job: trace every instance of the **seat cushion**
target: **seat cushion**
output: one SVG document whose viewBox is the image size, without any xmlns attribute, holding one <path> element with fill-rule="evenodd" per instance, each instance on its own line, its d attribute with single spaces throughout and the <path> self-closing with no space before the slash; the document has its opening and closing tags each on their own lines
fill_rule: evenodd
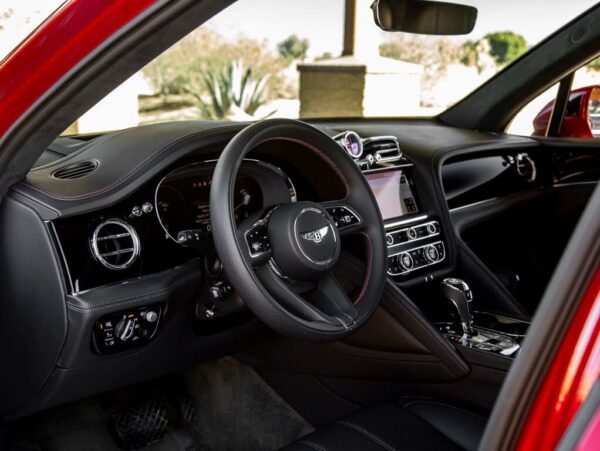
<svg viewBox="0 0 600 451">
<path fill-rule="evenodd" d="M 286 451 L 355 451 L 436 450 L 476 450 L 484 430 L 486 422 L 485 418 L 471 412 L 447 404 L 431 401 L 416 400 L 400 404 L 385 404 L 365 409 L 350 417 L 310 434 L 284 449 Z"/>
</svg>

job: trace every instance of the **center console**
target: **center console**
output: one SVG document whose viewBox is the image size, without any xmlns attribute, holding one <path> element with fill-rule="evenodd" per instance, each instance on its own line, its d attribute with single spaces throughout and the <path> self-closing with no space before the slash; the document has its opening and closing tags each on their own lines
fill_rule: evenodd
<svg viewBox="0 0 600 451">
<path fill-rule="evenodd" d="M 527 322 L 491 313 L 473 311 L 473 294 L 467 283 L 460 279 L 452 278 L 445 278 L 441 284 L 441 294 L 455 310 L 450 321 L 439 322 L 435 324 L 441 333 L 452 343 L 481 351 L 486 351 L 510 357 L 514 357 L 520 349 L 521 343 L 525 336 L 529 325 Z"/>
<path fill-rule="evenodd" d="M 457 278 L 446 278 L 441 280 L 441 290 L 432 282 L 457 268 L 450 267 L 451 259 L 447 257 L 452 245 L 443 228 L 440 214 L 426 186 L 419 187 L 416 183 L 417 168 L 399 152 L 395 159 L 377 157 L 376 152 L 369 164 L 368 155 L 358 162 L 380 208 L 386 233 L 387 255 L 387 273 L 398 285 L 415 288 L 416 298 L 427 299 L 428 306 L 424 306 L 435 326 L 446 339 L 463 350 L 468 349 L 510 358 L 514 357 L 520 350 L 521 342 L 525 336 L 529 323 L 509 317 L 473 309 L 473 293 L 467 283 Z M 380 144 L 382 139 L 375 139 Z"/>
<path fill-rule="evenodd" d="M 388 275 L 401 278 L 406 278 L 432 266 L 442 263 L 446 257 L 446 250 L 439 221 L 430 219 L 426 214 L 420 214 L 419 203 L 417 199 L 417 190 L 412 177 L 410 164 L 397 165 L 399 166 L 364 171 L 365 176 L 375 196 L 385 224 L 388 255 Z"/>
</svg>

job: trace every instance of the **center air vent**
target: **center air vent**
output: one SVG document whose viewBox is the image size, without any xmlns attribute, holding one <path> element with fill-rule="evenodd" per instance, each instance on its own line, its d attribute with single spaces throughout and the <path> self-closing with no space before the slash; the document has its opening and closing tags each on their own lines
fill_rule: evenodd
<svg viewBox="0 0 600 451">
<path fill-rule="evenodd" d="M 393 136 L 382 136 L 369 138 L 363 140 L 364 153 L 373 155 L 376 163 L 390 162 L 399 160 L 402 156 L 402 153 L 397 138 Z"/>
<path fill-rule="evenodd" d="M 90 174 L 98 167 L 98 162 L 94 161 L 84 161 L 80 162 L 73 163 L 56 170 L 52 173 L 52 177 L 59 179 L 76 179 L 81 178 Z"/>
<path fill-rule="evenodd" d="M 140 254 L 140 243 L 138 235 L 132 227 L 124 221 L 117 219 L 110 219 L 101 223 L 94 231 L 90 242 L 92 253 L 96 260 L 108 269 L 115 270 L 123 270 L 128 268 L 133 264 Z"/>
<path fill-rule="evenodd" d="M 524 179 L 528 182 L 532 182 L 536 179 L 537 173 L 536 166 L 534 162 L 527 153 L 519 153 L 516 158 L 516 169 L 518 174 Z"/>
</svg>

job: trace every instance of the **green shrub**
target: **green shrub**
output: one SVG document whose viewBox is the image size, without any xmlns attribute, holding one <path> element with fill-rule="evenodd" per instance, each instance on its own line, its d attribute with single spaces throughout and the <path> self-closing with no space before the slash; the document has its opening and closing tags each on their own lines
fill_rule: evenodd
<svg viewBox="0 0 600 451">
<path fill-rule="evenodd" d="M 207 70 L 202 75 L 206 95 L 198 89 L 189 89 L 188 92 L 196 98 L 202 117 L 213 120 L 229 118 L 234 113 L 232 109 L 237 108 L 246 115 L 253 116 L 259 107 L 265 103 L 266 97 L 266 85 L 269 77 L 265 75 L 256 75 L 250 67 L 244 69 L 242 60 L 228 61 L 225 67 Z"/>
</svg>

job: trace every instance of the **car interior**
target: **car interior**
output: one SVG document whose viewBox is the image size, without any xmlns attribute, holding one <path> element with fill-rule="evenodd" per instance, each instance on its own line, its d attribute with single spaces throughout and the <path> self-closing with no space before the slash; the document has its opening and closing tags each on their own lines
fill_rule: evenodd
<svg viewBox="0 0 600 451">
<path fill-rule="evenodd" d="M 600 176 L 599 141 L 516 136 L 476 126 L 493 119 L 489 110 L 474 111 L 486 94 L 497 108 L 497 125 L 528 98 L 514 102 L 513 91 L 489 94 L 510 78 L 522 86 L 539 85 L 530 97 L 551 82 L 519 67 L 521 60 L 447 113 L 431 118 L 270 119 L 256 122 L 181 121 L 139 126 L 107 133 L 55 138 L 23 178 L 12 185 L 0 205 L 0 264 L 3 269 L 0 286 L 0 347 L 5 364 L 0 375 L 0 393 L 4 440 L 14 450 L 196 450 L 259 449 L 314 450 L 477 449 L 503 383 L 528 334 L 530 323 Z M 383 28 L 393 28 L 393 12 L 379 18 Z M 593 52 L 587 48 L 571 66 L 585 64 Z M 552 40 L 542 44 L 530 57 L 542 57 Z M 520 79 L 509 74 L 520 69 Z"/>
</svg>

